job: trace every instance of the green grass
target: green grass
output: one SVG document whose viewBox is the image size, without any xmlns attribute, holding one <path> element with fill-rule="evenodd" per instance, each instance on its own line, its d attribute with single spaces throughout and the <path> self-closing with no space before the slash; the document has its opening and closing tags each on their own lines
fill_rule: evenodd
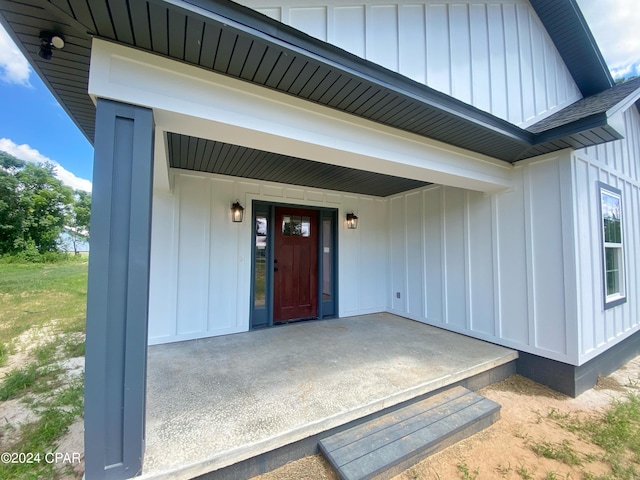
<svg viewBox="0 0 640 480">
<path fill-rule="evenodd" d="M 5 344 L 4 342 L 0 342 L 0 367 L 2 367 L 6 365 L 8 358 L 10 351 L 9 353 L 9 348 Z"/>
<path fill-rule="evenodd" d="M 85 344 L 84 340 L 79 340 L 71 338 L 66 340 L 64 344 L 64 352 L 66 357 L 68 358 L 83 357 L 85 354 Z"/>
<path fill-rule="evenodd" d="M 472 472 L 465 461 L 460 462 L 456 465 L 458 470 L 461 474 L 463 480 L 477 480 L 479 473 L 479 467 L 476 467 Z"/>
<path fill-rule="evenodd" d="M 568 441 L 565 440 L 559 443 L 553 443 L 545 441 L 531 444 L 530 447 L 537 455 L 547 458 L 557 460 L 571 466 L 581 465 L 582 461 L 581 459 L 574 450 Z"/>
<path fill-rule="evenodd" d="M 594 421 L 586 423 L 586 431 L 589 432 L 594 443 L 602 447 L 610 454 L 614 454 L 626 449 L 633 454 L 634 461 L 640 465 L 640 396 L 631 394 L 624 401 L 615 401 L 612 406 L 607 412 L 601 421 Z"/>
<path fill-rule="evenodd" d="M 595 476 L 587 472 L 583 473 L 585 480 L 640 480 L 640 395 L 630 394 L 623 399 L 614 401 L 603 415 L 582 420 L 573 415 L 567 414 L 560 414 L 553 410 L 549 416 L 560 426 L 579 435 L 583 439 L 601 447 L 605 451 L 601 458 L 611 467 L 612 475 Z M 555 448 L 556 453 L 560 451 L 558 460 L 566 462 L 563 458 L 571 458 L 571 452 L 562 452 L 562 448 Z"/>
<path fill-rule="evenodd" d="M 11 452 L 20 452 L 45 453 L 55 451 L 56 440 L 62 436 L 73 422 L 82 412 L 82 385 L 71 386 L 61 392 L 61 394 L 56 396 L 56 401 L 39 412 L 40 416 L 37 421 L 26 425 L 20 430 L 20 440 L 12 446 Z M 33 463 L 0 464 L 0 478 L 25 479 L 56 478 L 57 473 L 54 469 L 54 465 L 44 461 Z"/>
<path fill-rule="evenodd" d="M 64 333 L 84 331 L 85 323 L 87 273 L 87 264 L 86 259 L 82 261 L 67 262 L 54 264 L 0 264 L 0 300 L 3 306 L 0 310 L 0 343 L 6 351 L 10 350 L 18 336 L 30 329 L 40 327 L 55 321 L 54 328 Z"/>
<path fill-rule="evenodd" d="M 11 371 L 5 375 L 0 384 L 0 401 L 3 401 L 14 398 L 20 395 L 28 389 L 33 386 L 37 378 L 37 366 L 35 363 L 31 363 L 25 367 Z"/>
<path fill-rule="evenodd" d="M 83 413 L 83 379 L 78 378 L 70 380 L 62 375 L 63 369 L 58 365 L 65 359 L 84 355 L 83 333 L 85 328 L 87 261 L 84 259 L 47 264 L 23 264 L 12 262 L 0 262 L 0 297 L 3 307 L 0 311 L 0 366 L 10 360 L 10 355 L 20 349 L 28 353 L 28 362 L 20 367 L 13 368 L 0 379 L 0 401 L 18 398 L 36 413 L 37 420 L 20 426 L 3 426 L 11 432 L 4 440 L 3 450 L 16 453 L 54 452 L 61 437 L 67 432 L 70 425 Z M 0 464 L 0 478 L 22 480 L 58 478 L 61 474 L 52 464 L 42 461 L 38 463 Z"/>
<path fill-rule="evenodd" d="M 516 469 L 516 473 L 524 480 L 533 480 L 533 475 L 525 466 L 521 464 Z"/>
</svg>

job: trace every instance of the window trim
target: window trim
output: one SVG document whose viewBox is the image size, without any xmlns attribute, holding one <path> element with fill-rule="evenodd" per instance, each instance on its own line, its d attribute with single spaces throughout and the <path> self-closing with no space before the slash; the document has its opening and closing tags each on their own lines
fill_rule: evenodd
<svg viewBox="0 0 640 480">
<path fill-rule="evenodd" d="M 600 242 L 602 277 L 603 308 L 606 310 L 625 303 L 627 301 L 626 284 L 625 252 L 624 233 L 623 204 L 623 198 L 621 190 L 611 186 L 602 182 L 597 182 L 598 188 L 599 218 Z M 603 202 L 602 198 L 604 193 L 619 199 L 620 207 L 620 242 L 605 242 L 605 236 Z M 616 248 L 620 250 L 620 264 L 619 281 L 620 287 L 618 293 L 607 295 L 607 248 Z"/>
</svg>

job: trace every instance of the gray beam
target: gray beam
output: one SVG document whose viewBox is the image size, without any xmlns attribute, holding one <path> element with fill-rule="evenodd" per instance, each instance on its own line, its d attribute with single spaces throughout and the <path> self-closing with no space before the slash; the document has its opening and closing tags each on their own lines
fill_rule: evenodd
<svg viewBox="0 0 640 480">
<path fill-rule="evenodd" d="M 85 387 L 85 475 L 87 480 L 130 478 L 141 473 L 144 448 L 145 426 L 146 365 L 152 198 L 153 152 L 154 124 L 152 110 L 98 98 L 97 108 L 91 224 L 91 240 L 87 308 Z"/>
</svg>

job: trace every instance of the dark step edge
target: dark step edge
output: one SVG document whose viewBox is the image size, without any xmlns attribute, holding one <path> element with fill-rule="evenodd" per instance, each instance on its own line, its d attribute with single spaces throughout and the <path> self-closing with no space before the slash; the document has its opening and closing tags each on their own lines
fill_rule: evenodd
<svg viewBox="0 0 640 480">
<path fill-rule="evenodd" d="M 366 424 L 351 431 L 351 435 L 356 437 L 351 441 L 345 442 L 336 449 L 327 438 L 321 442 L 326 451 L 330 451 L 332 455 L 340 455 L 340 451 L 350 448 L 359 443 L 378 442 L 382 437 L 387 437 L 386 443 L 393 442 L 444 421 L 482 403 L 487 399 L 468 391 L 465 395 L 430 407 L 421 409 L 418 413 L 407 417 L 390 414 L 382 416 L 375 420 L 379 425 L 373 429 L 364 428 Z"/>
<path fill-rule="evenodd" d="M 325 451 L 320 443 L 319 447 L 321 452 L 332 466 L 342 480 L 371 480 L 369 479 L 381 480 L 390 478 L 413 466 L 428 457 L 475 434 L 480 432 L 493 424 L 500 418 L 500 405 L 487 399 L 485 399 L 494 404 L 490 410 L 462 425 L 443 436 L 437 441 L 427 444 L 424 448 L 415 450 L 397 459 L 363 477 L 353 478 L 345 474 L 342 470 L 342 466 L 338 466 L 333 463 L 330 453 Z"/>
<path fill-rule="evenodd" d="M 500 419 L 500 409 L 498 408 L 491 413 L 480 417 L 477 421 L 462 428 L 445 437 L 439 442 L 431 447 L 406 456 L 383 471 L 375 473 L 371 476 L 367 477 L 367 480 L 387 480 L 414 466 L 426 458 L 476 434 L 486 429 Z"/>
<path fill-rule="evenodd" d="M 325 438 L 321 441 L 327 451 L 333 452 L 352 444 L 360 441 L 360 437 L 354 440 L 350 439 L 359 432 L 364 430 L 368 431 L 367 436 L 371 436 L 377 433 L 387 429 L 395 424 L 409 420 L 423 414 L 427 411 L 431 411 L 467 396 L 472 392 L 462 387 L 455 387 L 448 391 L 442 392 L 420 401 L 411 404 L 393 411 L 380 415 L 362 424 L 342 431 L 329 437 Z M 372 429 L 366 426 L 375 421 L 379 421 L 385 417 L 395 417 L 397 421 L 390 423 L 381 422 L 376 428 Z M 440 401 L 441 395 L 445 398 Z"/>
</svg>

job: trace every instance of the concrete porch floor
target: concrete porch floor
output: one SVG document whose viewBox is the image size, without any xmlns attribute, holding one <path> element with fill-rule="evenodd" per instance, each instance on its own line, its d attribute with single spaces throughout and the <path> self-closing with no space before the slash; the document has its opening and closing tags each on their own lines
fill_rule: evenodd
<svg viewBox="0 0 640 480">
<path fill-rule="evenodd" d="M 149 347 L 148 362 L 146 449 L 142 478 L 188 479 L 210 472 L 298 441 L 509 363 L 517 358 L 518 352 L 385 313 L 295 324 L 259 331 Z"/>
</svg>

